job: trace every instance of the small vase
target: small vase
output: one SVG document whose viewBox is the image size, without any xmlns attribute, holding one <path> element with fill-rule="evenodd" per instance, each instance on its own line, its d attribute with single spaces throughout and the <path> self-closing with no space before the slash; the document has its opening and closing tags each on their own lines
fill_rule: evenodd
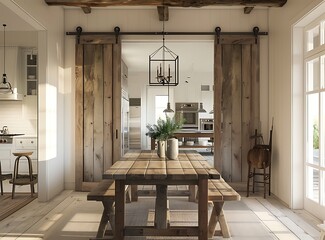
<svg viewBox="0 0 325 240">
<path fill-rule="evenodd" d="M 166 141 L 159 140 L 157 143 L 157 155 L 161 158 L 165 158 L 166 145 Z"/>
<path fill-rule="evenodd" d="M 173 160 L 177 159 L 178 155 L 178 139 L 174 138 L 172 138 L 167 140 L 167 144 L 166 157 L 169 159 Z"/>
</svg>

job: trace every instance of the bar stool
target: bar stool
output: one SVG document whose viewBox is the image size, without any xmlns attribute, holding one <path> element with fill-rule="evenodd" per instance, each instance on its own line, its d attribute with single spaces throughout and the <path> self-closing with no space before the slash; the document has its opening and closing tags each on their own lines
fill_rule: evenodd
<svg viewBox="0 0 325 240">
<path fill-rule="evenodd" d="M 1 195 L 3 195 L 3 183 L 1 183 L 5 180 L 8 180 L 12 178 L 12 174 L 11 173 L 9 174 L 2 174 L 1 161 L 0 162 L 0 181 Z"/>
<path fill-rule="evenodd" d="M 18 185 L 30 185 L 31 191 L 31 197 L 33 197 L 33 193 L 35 193 L 34 184 L 38 183 L 37 182 L 37 174 L 33 175 L 32 164 L 31 160 L 29 156 L 34 152 L 17 152 L 12 154 L 17 157 L 15 160 L 13 178 L 9 181 L 12 185 L 13 183 L 12 190 L 12 199 L 14 198 L 15 190 L 15 186 Z M 19 163 L 22 157 L 25 157 L 27 161 L 28 167 L 28 174 L 19 174 Z"/>
</svg>

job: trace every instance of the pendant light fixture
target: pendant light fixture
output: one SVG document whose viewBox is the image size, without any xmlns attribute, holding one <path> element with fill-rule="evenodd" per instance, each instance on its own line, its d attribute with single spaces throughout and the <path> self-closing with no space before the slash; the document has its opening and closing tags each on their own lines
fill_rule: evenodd
<svg viewBox="0 0 325 240">
<path fill-rule="evenodd" d="M 169 94 L 169 86 L 177 86 L 179 83 L 179 57 L 171 50 L 165 46 L 165 19 L 163 19 L 163 27 L 162 31 L 163 41 L 163 45 L 150 55 L 149 56 L 149 86 L 163 86 L 167 85 L 168 91 L 168 99 L 167 108 L 163 112 L 167 114 L 175 112 L 170 108 Z M 164 6 L 164 0 L 163 2 L 163 8 Z"/>
<path fill-rule="evenodd" d="M 206 113 L 206 111 L 203 107 L 203 103 L 201 102 L 200 101 L 199 110 L 198 108 L 198 113 Z"/>
<path fill-rule="evenodd" d="M 168 113 L 174 113 L 174 109 L 173 111 L 170 106 L 169 95 L 169 85 L 167 86 L 168 88 L 168 100 L 167 107 L 163 112 L 167 114 Z"/>
<path fill-rule="evenodd" d="M 209 90 L 209 86 L 207 85 L 201 85 L 200 94 L 200 98 L 202 101 L 202 91 L 206 91 Z M 201 101 L 199 105 L 198 113 L 206 113 L 206 111 L 203 107 L 203 103 Z M 207 86 L 207 90 L 206 88 Z"/>
<path fill-rule="evenodd" d="M 177 86 L 179 83 L 179 57 L 171 50 L 165 46 L 165 20 L 163 20 L 163 28 L 162 32 L 163 40 L 163 45 L 149 56 L 149 86 L 166 86 L 164 85 Z"/>
<path fill-rule="evenodd" d="M 5 30 L 6 24 L 3 24 L 4 31 L 4 39 L 3 52 L 4 50 L 3 59 L 3 63 L 4 67 L 3 72 L 4 70 L 2 77 L 2 81 L 0 85 L 0 93 L 5 94 L 9 93 L 13 94 L 13 90 L 11 85 L 10 82 L 7 81 L 7 77 L 5 69 L 6 65 L 6 53 L 5 36 Z"/>
</svg>

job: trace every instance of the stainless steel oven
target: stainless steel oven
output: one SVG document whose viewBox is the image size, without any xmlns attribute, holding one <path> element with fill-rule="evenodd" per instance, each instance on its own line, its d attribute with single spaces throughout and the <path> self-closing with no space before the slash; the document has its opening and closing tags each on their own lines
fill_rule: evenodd
<svg viewBox="0 0 325 240">
<path fill-rule="evenodd" d="M 213 130 L 214 121 L 213 119 L 201 118 L 200 121 L 200 130 Z"/>
<path fill-rule="evenodd" d="M 198 129 L 198 103 L 187 103 L 183 102 L 185 103 L 175 103 L 175 116 L 176 120 L 178 120 L 182 119 L 185 121 L 183 125 L 183 129 Z"/>
</svg>

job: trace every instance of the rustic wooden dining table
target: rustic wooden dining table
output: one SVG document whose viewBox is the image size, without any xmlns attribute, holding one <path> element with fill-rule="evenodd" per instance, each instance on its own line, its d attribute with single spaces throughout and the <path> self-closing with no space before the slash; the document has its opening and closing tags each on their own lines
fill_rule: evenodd
<svg viewBox="0 0 325 240">
<path fill-rule="evenodd" d="M 218 171 L 209 165 L 202 155 L 195 151 L 184 150 L 180 152 L 176 160 L 163 159 L 158 157 L 156 151 L 148 150 L 130 152 L 123 156 L 120 160 L 116 162 L 103 174 L 103 179 L 115 179 L 115 228 L 114 239 L 124 239 L 124 236 L 198 236 L 198 240 L 204 240 L 208 239 L 208 179 L 220 179 L 220 175 Z M 198 185 L 198 226 L 169 226 L 167 223 L 167 189 L 169 185 Z M 156 185 L 155 222 L 154 226 L 125 226 L 125 185 Z"/>
</svg>

